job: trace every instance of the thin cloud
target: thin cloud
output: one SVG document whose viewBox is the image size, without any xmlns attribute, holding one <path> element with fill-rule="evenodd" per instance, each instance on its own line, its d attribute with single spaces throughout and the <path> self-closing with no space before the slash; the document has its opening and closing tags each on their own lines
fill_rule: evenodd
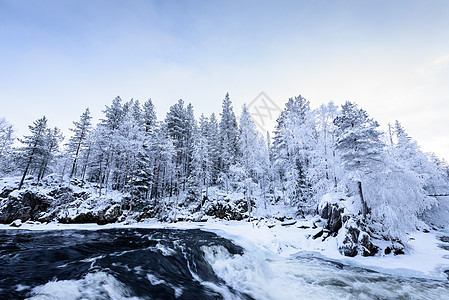
<svg viewBox="0 0 449 300">
<path fill-rule="evenodd" d="M 444 67 L 449 66 L 449 54 L 446 54 L 437 58 L 433 61 L 432 61 L 431 65 L 433 66 Z"/>
</svg>

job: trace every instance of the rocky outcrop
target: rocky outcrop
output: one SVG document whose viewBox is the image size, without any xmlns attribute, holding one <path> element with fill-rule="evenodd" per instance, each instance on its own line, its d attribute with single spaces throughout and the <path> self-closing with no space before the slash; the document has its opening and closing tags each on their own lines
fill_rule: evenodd
<svg viewBox="0 0 449 300">
<path fill-rule="evenodd" d="M 9 193 L 8 198 L 3 200 L 3 204 L 0 215 L 0 223 L 4 223 L 7 224 L 19 219 L 24 222 L 25 221 L 30 220 L 34 221 L 39 219 L 43 212 L 47 211 L 51 205 L 51 200 L 47 199 L 29 191 L 26 191 L 22 193 Z"/>
<path fill-rule="evenodd" d="M 206 215 L 228 220 L 242 220 L 244 216 L 243 215 L 243 214 L 239 212 L 234 210 L 232 206 L 228 203 L 216 202 L 209 204 L 205 209 L 205 213 Z"/>
<path fill-rule="evenodd" d="M 45 182 L 40 184 L 32 183 L 28 184 L 27 188 L 19 191 L 16 187 L 12 186 L 4 187 L 0 192 L 0 223 L 9 224 L 17 220 L 24 222 L 29 221 L 35 221 L 44 222 L 57 221 L 63 223 L 93 223 L 104 224 L 117 222 L 122 214 L 121 206 L 115 200 L 104 197 L 94 198 L 87 190 L 74 185 L 69 186 L 65 186 L 53 183 L 47 184 Z"/>
<path fill-rule="evenodd" d="M 320 205 L 318 211 L 319 215 L 324 221 L 323 231 L 312 237 L 315 239 L 319 237 L 327 238 L 329 236 L 336 236 L 340 253 L 346 256 L 353 257 L 357 255 L 368 256 L 372 256 L 379 252 L 379 248 L 373 244 L 371 235 L 362 221 L 357 216 L 345 214 L 345 209 L 341 201 L 336 201 L 332 202 L 325 202 Z"/>
<path fill-rule="evenodd" d="M 242 220 L 249 215 L 248 210 L 248 204 L 246 200 L 240 199 L 235 201 L 231 201 L 224 199 L 221 200 L 211 201 L 210 202 L 206 201 L 204 206 L 202 209 L 206 215 L 211 216 L 222 219 L 229 220 L 235 220 L 239 221 Z M 254 201 L 252 201 L 252 205 L 255 205 Z"/>
<path fill-rule="evenodd" d="M 121 216 L 122 212 L 119 205 L 113 205 L 102 210 L 82 212 L 77 214 L 73 217 L 68 217 L 58 218 L 57 220 L 62 223 L 96 223 L 100 225 L 117 222 Z"/>
</svg>

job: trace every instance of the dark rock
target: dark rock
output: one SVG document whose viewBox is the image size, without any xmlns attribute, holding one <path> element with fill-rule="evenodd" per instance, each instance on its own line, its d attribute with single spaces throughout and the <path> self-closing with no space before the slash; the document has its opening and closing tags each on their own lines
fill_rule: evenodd
<svg viewBox="0 0 449 300">
<path fill-rule="evenodd" d="M 373 244 L 369 235 L 365 233 L 364 233 L 359 242 L 362 248 L 362 256 L 374 256 L 378 251 L 379 250 L 377 246 L 373 245 Z"/>
<path fill-rule="evenodd" d="M 103 222 L 110 223 L 116 222 L 122 213 L 122 211 L 119 205 L 114 205 L 106 210 L 103 216 L 103 219 L 99 221 Z"/>
<path fill-rule="evenodd" d="M 320 230 L 320 231 L 311 237 L 314 239 L 316 239 L 322 236 L 324 231 L 322 230 Z"/>
<path fill-rule="evenodd" d="M 84 181 L 76 178 L 72 178 L 70 181 L 70 184 L 83 188 L 85 183 Z"/>
<path fill-rule="evenodd" d="M 91 211 L 77 214 L 74 218 L 65 218 L 59 219 L 60 222 L 65 223 L 96 223 L 99 225 L 105 225 L 105 224 L 117 222 L 122 213 L 119 205 L 115 205 L 104 210 L 91 212 Z"/>
<path fill-rule="evenodd" d="M 447 251 L 449 251 L 449 246 L 447 245 L 442 244 L 438 244 L 438 247 Z"/>
<path fill-rule="evenodd" d="M 28 220 L 34 221 L 38 220 L 39 215 L 50 207 L 50 201 L 39 196 L 29 191 L 26 191 L 19 196 L 19 198 L 15 198 L 10 195 L 6 204 L 3 208 L 0 214 L 0 223 L 7 224 L 11 223 L 15 220 L 19 219 L 24 222 Z"/>
<path fill-rule="evenodd" d="M 397 242 L 393 242 L 393 244 L 392 245 L 385 248 L 384 251 L 385 255 L 388 255 L 392 253 L 395 255 L 400 255 L 404 254 L 404 252 L 403 245 Z"/>
<path fill-rule="evenodd" d="M 440 241 L 447 243 L 449 243 L 449 236 L 441 236 L 443 237 L 439 237 Z"/>
<path fill-rule="evenodd" d="M 334 234 L 338 233 L 338 232 L 342 226 L 342 214 L 344 210 L 344 208 L 339 207 L 338 204 L 331 204 L 327 203 L 321 211 L 320 214 L 321 218 L 322 218 L 328 221 L 327 222 L 326 228 L 329 229 L 332 234 Z"/>
<path fill-rule="evenodd" d="M 68 194 L 73 194 L 73 190 L 71 188 L 67 187 L 58 187 L 60 188 L 56 188 L 49 192 L 48 195 L 54 198 L 60 198 Z"/>
<path fill-rule="evenodd" d="M 7 198 L 12 191 L 14 191 L 14 189 L 12 188 L 5 188 L 1 191 L 0 196 L 0 198 Z"/>
<path fill-rule="evenodd" d="M 14 221 L 8 226 L 13 227 L 20 227 L 22 225 L 22 221 L 19 219 Z"/>
<path fill-rule="evenodd" d="M 228 203 L 218 202 L 214 202 L 216 203 L 209 204 L 207 208 L 205 210 L 205 214 L 209 216 L 213 216 L 221 219 L 232 220 L 239 220 L 237 221 L 243 220 L 244 216 L 243 212 L 239 211 L 238 208 L 234 207 L 234 208 Z"/>
<path fill-rule="evenodd" d="M 353 257 L 357 255 L 358 253 L 358 238 L 360 233 L 360 229 L 350 226 L 347 230 L 342 245 L 339 245 L 339 249 L 340 253 L 346 256 Z"/>
<path fill-rule="evenodd" d="M 404 253 L 403 249 L 394 249 L 394 255 L 403 255 Z"/>
<path fill-rule="evenodd" d="M 297 221 L 291 220 L 293 221 L 289 221 L 281 223 L 281 226 L 290 226 L 296 224 Z"/>
<path fill-rule="evenodd" d="M 320 213 L 319 211 L 319 213 L 322 218 L 327 220 L 329 215 L 329 203 L 327 203 L 321 211 Z"/>
<path fill-rule="evenodd" d="M 12 193 L 12 190 L 1 190 L 2 195 L 8 197 L 5 199 L 1 199 L 2 204 L 0 210 L 0 223 L 9 224 L 14 221 L 19 219 L 23 222 L 30 221 L 51 222 L 49 221 L 58 220 L 63 223 L 93 223 L 104 224 L 117 222 L 122 213 L 120 205 L 112 203 L 99 210 L 94 201 L 89 201 L 91 211 L 87 211 L 79 214 L 73 217 L 61 217 L 69 209 L 77 209 L 81 203 L 91 197 L 88 191 L 86 190 L 75 193 L 71 187 L 61 185 L 61 179 L 56 176 L 49 176 L 38 185 L 46 187 L 38 192 L 27 190 Z M 82 186 L 83 182 L 72 182 L 72 184 Z M 27 186 L 38 184 L 34 182 L 27 182 Z"/>
</svg>

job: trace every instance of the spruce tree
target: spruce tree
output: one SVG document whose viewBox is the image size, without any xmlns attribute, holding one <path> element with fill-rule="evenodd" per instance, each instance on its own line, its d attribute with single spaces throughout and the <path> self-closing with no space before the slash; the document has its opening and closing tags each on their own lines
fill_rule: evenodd
<svg viewBox="0 0 449 300">
<path fill-rule="evenodd" d="M 384 144 L 381 140 L 381 132 L 378 130 L 379 124 L 369 117 L 367 113 L 355 104 L 348 101 L 342 105 L 342 110 L 341 115 L 334 120 L 334 123 L 337 128 L 336 150 L 339 151 L 345 170 L 349 173 L 349 177 L 356 181 L 362 206 L 362 213 L 365 217 L 368 211 L 368 207 L 364 198 L 362 183 L 363 175 L 378 171 L 382 168 L 383 160 L 382 156 Z"/>
<path fill-rule="evenodd" d="M 209 119 L 207 130 L 207 135 L 209 151 L 210 155 L 211 171 L 211 183 L 214 184 L 217 182 L 220 169 L 220 161 L 219 159 L 220 155 L 220 151 L 219 130 L 218 125 L 216 117 L 214 113 L 212 113 Z"/>
<path fill-rule="evenodd" d="M 19 190 L 23 185 L 23 183 L 28 172 L 32 164 L 38 157 L 42 157 L 45 153 L 45 135 L 47 131 L 47 120 L 45 116 L 37 120 L 31 125 L 29 127 L 31 135 L 23 137 L 25 138 L 19 141 L 25 145 L 22 149 L 22 157 L 26 160 L 25 165 L 24 171 L 19 185 Z"/>
<path fill-rule="evenodd" d="M 248 209 L 249 214 L 251 214 L 252 208 L 251 200 L 253 192 L 253 187 L 257 172 L 256 168 L 258 167 L 257 154 L 259 145 L 258 142 L 258 133 L 254 123 L 245 104 L 242 109 L 242 113 L 240 119 L 239 131 L 238 146 L 239 158 L 241 166 L 242 166 L 245 178 L 244 186 Z"/>
<path fill-rule="evenodd" d="M 13 128 L 4 118 L 0 118 L 0 175 L 9 172 L 13 168 L 13 164 L 10 162 L 12 157 L 11 152 L 13 141 L 14 140 L 13 135 Z"/>
<path fill-rule="evenodd" d="M 311 195 L 311 184 L 308 178 L 308 173 L 310 165 L 310 152 L 314 137 L 314 126 L 309 103 L 306 99 L 300 95 L 288 100 L 283 111 L 278 119 L 274 134 L 272 153 L 273 166 L 279 180 L 283 187 L 284 193 L 284 200 L 290 204 L 302 206 L 308 199 Z"/>
<path fill-rule="evenodd" d="M 238 130 L 237 123 L 235 115 L 233 111 L 232 103 L 230 99 L 228 92 L 223 101 L 222 106 L 222 110 L 221 117 L 219 125 L 219 135 L 221 148 L 220 155 L 220 168 L 224 173 L 228 172 L 230 166 L 235 163 L 236 159 L 237 151 L 237 140 Z"/>
<path fill-rule="evenodd" d="M 151 99 L 146 100 L 143 105 L 143 109 L 142 113 L 144 122 L 144 127 L 146 132 L 151 132 L 149 131 L 153 130 L 156 125 L 157 119 L 154 105 L 153 104 Z"/>
<path fill-rule="evenodd" d="M 55 127 L 51 129 L 49 127 L 46 131 L 44 138 L 44 144 L 40 167 L 38 173 L 38 181 L 40 181 L 45 175 L 48 169 L 50 164 L 54 159 L 59 150 L 59 144 L 64 138 L 59 128 Z"/>
<path fill-rule="evenodd" d="M 77 164 L 78 160 L 81 150 L 85 147 L 88 135 L 91 128 L 91 121 L 92 117 L 90 116 L 90 112 L 88 108 L 87 108 L 84 113 L 80 116 L 80 120 L 77 122 L 73 122 L 74 128 L 69 129 L 73 132 L 73 136 L 69 139 L 68 149 L 69 153 L 73 156 L 73 162 L 70 174 L 70 177 L 76 176 L 77 172 Z"/>
</svg>

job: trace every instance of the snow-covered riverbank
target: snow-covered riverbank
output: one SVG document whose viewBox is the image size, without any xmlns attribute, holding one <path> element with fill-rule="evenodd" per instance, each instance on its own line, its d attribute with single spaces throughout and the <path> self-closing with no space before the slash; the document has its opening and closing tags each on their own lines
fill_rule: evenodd
<svg viewBox="0 0 449 300">
<path fill-rule="evenodd" d="M 312 238 L 317 232 L 317 228 L 313 229 L 313 220 L 302 219 L 283 223 L 278 221 L 226 221 L 210 220 L 206 222 L 187 222 L 165 223 L 152 220 L 132 224 L 118 223 L 104 225 L 90 224 L 67 224 L 51 223 L 45 224 L 28 222 L 17 228 L 1 224 L 0 229 L 55 230 L 71 229 L 92 230 L 115 228 L 161 228 L 184 229 L 200 229 L 213 232 L 231 240 L 251 252 L 256 253 L 260 256 L 273 255 L 288 258 L 310 256 L 314 256 L 339 262 L 347 265 L 363 267 L 384 273 L 403 276 L 446 280 L 445 270 L 449 269 L 449 252 L 438 246 L 449 246 L 448 240 L 440 241 L 441 236 L 449 235 L 446 231 L 432 231 L 428 233 L 419 232 L 409 235 L 409 245 L 404 255 L 385 255 L 381 254 L 371 257 L 345 257 L 338 252 L 337 238 L 330 237 L 325 240 Z"/>
</svg>

